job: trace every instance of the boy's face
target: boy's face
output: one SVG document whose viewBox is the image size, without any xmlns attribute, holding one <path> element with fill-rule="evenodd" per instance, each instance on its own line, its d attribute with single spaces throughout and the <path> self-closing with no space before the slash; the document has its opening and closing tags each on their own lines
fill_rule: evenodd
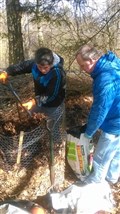
<svg viewBox="0 0 120 214">
<path fill-rule="evenodd" d="M 50 71 L 51 67 L 52 66 L 48 64 L 44 65 L 37 64 L 38 69 L 39 69 L 42 74 L 46 74 Z"/>
<path fill-rule="evenodd" d="M 76 60 L 81 69 L 87 72 L 87 73 L 91 73 L 93 71 L 96 61 L 97 60 L 91 60 L 93 59 L 87 60 L 83 60 L 80 54 L 78 54 L 76 58 Z"/>
</svg>

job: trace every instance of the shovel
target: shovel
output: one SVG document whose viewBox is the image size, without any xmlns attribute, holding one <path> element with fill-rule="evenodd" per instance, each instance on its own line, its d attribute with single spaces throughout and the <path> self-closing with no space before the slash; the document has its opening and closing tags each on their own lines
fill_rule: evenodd
<svg viewBox="0 0 120 214">
<path fill-rule="evenodd" d="M 53 135 L 54 121 L 51 119 L 47 119 L 47 124 L 46 124 L 48 132 L 49 130 L 50 144 L 50 174 L 51 186 L 54 186 L 55 177 L 54 164 L 54 148 Z"/>
<path fill-rule="evenodd" d="M 10 90 L 19 104 L 20 104 L 23 109 L 28 115 L 31 119 L 32 115 L 30 111 L 28 110 L 23 106 L 20 98 L 13 88 L 12 84 L 10 83 L 8 83 L 7 86 Z"/>
</svg>

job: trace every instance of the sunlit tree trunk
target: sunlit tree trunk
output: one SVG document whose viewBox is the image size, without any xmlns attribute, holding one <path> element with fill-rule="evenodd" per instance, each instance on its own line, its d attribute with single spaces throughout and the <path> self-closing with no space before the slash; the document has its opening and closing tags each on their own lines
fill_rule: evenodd
<svg viewBox="0 0 120 214">
<path fill-rule="evenodd" d="M 19 0 L 6 0 L 6 4 L 7 18 L 8 34 L 9 48 L 9 64 L 13 64 L 17 63 L 22 60 L 24 60 L 23 43 L 22 33 L 21 30 L 21 13 Z"/>
<path fill-rule="evenodd" d="M 39 5 L 42 5 L 42 2 L 40 0 L 36 0 L 36 20 L 37 24 L 38 38 L 38 42 L 39 46 L 42 46 L 44 41 L 43 36 L 42 28 L 41 23 L 40 13 L 39 9 Z"/>
</svg>

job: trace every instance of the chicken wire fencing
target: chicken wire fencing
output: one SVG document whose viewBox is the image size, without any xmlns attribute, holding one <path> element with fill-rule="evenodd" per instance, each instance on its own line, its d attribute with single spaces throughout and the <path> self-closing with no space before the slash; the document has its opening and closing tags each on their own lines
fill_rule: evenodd
<svg viewBox="0 0 120 214">
<path fill-rule="evenodd" d="M 40 128 L 42 127 L 37 127 L 37 128 L 30 132 L 25 132 L 23 137 L 23 141 L 21 151 L 21 159 L 20 164 L 25 167 L 32 163 L 32 160 L 34 156 L 38 154 L 39 151 L 40 153 L 40 140 L 43 136 L 44 138 L 45 132 L 46 130 Z M 9 170 L 16 162 L 17 164 L 17 158 L 19 149 L 19 140 L 20 136 L 18 135 L 11 137 L 0 134 L 0 152 L 1 158 L 4 163 L 3 165 L 5 170 L 6 169 Z M 2 169 L 2 166 L 1 167 Z"/>
<path fill-rule="evenodd" d="M 52 119 L 48 118 L 48 117 L 44 119 L 45 121 L 44 123 L 40 121 L 40 122 L 35 128 L 34 124 L 32 128 L 32 122 L 28 120 L 28 122 L 30 126 L 29 131 L 24 130 L 24 126 L 20 128 L 19 129 L 19 133 L 15 133 L 11 137 L 9 133 L 4 133 L 2 127 L 0 130 L 0 168 L 4 168 L 4 170 L 8 170 L 12 169 L 17 162 L 19 156 L 20 161 L 19 159 L 20 165 L 22 167 L 28 167 L 32 164 L 35 157 L 41 153 L 41 157 L 42 159 L 42 154 L 49 147 L 50 143 L 50 134 L 52 137 L 52 141 L 53 139 L 54 144 L 59 144 L 59 145 L 64 141 L 66 140 L 66 133 L 64 124 L 65 114 L 65 109 L 64 104 L 61 104 L 54 112 L 51 117 Z M 19 107 L 15 104 L 15 100 L 14 96 L 7 92 L 8 93 L 6 99 L 7 101 L 12 100 L 12 108 L 11 110 L 11 105 L 6 102 L 2 101 L 4 106 L 0 111 L 1 127 L 6 126 L 9 124 L 9 126 L 11 125 L 11 130 L 12 129 L 17 128 L 12 124 L 10 123 L 11 119 L 19 120 L 19 113 L 17 107 Z M 21 122 L 23 126 L 24 124 L 25 126 L 27 116 L 25 115 L 24 115 Z M 20 143 L 20 138 L 21 132 L 24 133 L 22 143 Z M 8 127 L 7 128 L 7 132 L 8 130 L 9 132 L 10 127 Z M 24 111 L 21 115 L 25 113 Z M 16 120 L 15 123 L 17 123 Z M 14 116 L 13 114 L 14 111 Z"/>
<path fill-rule="evenodd" d="M 50 134 L 52 135 L 53 141 L 55 144 L 58 143 L 60 144 L 63 140 L 65 140 L 66 135 L 64 130 L 63 129 L 62 119 L 63 117 L 63 111 L 61 111 L 61 106 L 56 110 L 58 111 L 54 112 L 53 118 L 58 118 L 52 125 L 52 127 L 50 126 L 48 131 L 46 126 L 44 127 L 39 126 L 29 132 L 24 132 L 23 141 L 21 151 L 21 160 L 20 162 L 21 166 L 27 167 L 28 166 L 32 163 L 34 157 L 40 153 L 41 151 L 42 153 L 42 148 L 40 148 L 44 146 L 47 150 L 47 146 L 48 147 L 50 142 L 49 135 Z M 11 136 L 7 136 L 0 134 L 0 155 L 5 164 L 6 162 L 7 169 L 11 168 L 12 165 L 13 167 L 17 160 L 19 148 L 20 135 Z M 47 119 L 46 122 L 47 124 Z"/>
</svg>

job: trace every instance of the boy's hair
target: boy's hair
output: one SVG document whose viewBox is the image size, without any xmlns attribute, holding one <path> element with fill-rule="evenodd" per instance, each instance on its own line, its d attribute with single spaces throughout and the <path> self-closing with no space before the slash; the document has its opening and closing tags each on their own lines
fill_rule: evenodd
<svg viewBox="0 0 120 214">
<path fill-rule="evenodd" d="M 100 50 L 98 50 L 94 47 L 90 45 L 83 45 L 83 47 L 82 45 L 78 51 L 77 50 L 76 57 L 80 54 L 84 61 L 85 60 L 94 59 L 98 59 L 100 57 L 102 57 L 100 56 L 104 53 Z"/>
<path fill-rule="evenodd" d="M 53 63 L 54 58 L 53 55 L 52 51 L 50 49 L 43 47 L 39 48 L 35 53 L 35 62 L 38 64 L 43 65 L 41 66 L 48 65 L 52 65 Z"/>
</svg>

